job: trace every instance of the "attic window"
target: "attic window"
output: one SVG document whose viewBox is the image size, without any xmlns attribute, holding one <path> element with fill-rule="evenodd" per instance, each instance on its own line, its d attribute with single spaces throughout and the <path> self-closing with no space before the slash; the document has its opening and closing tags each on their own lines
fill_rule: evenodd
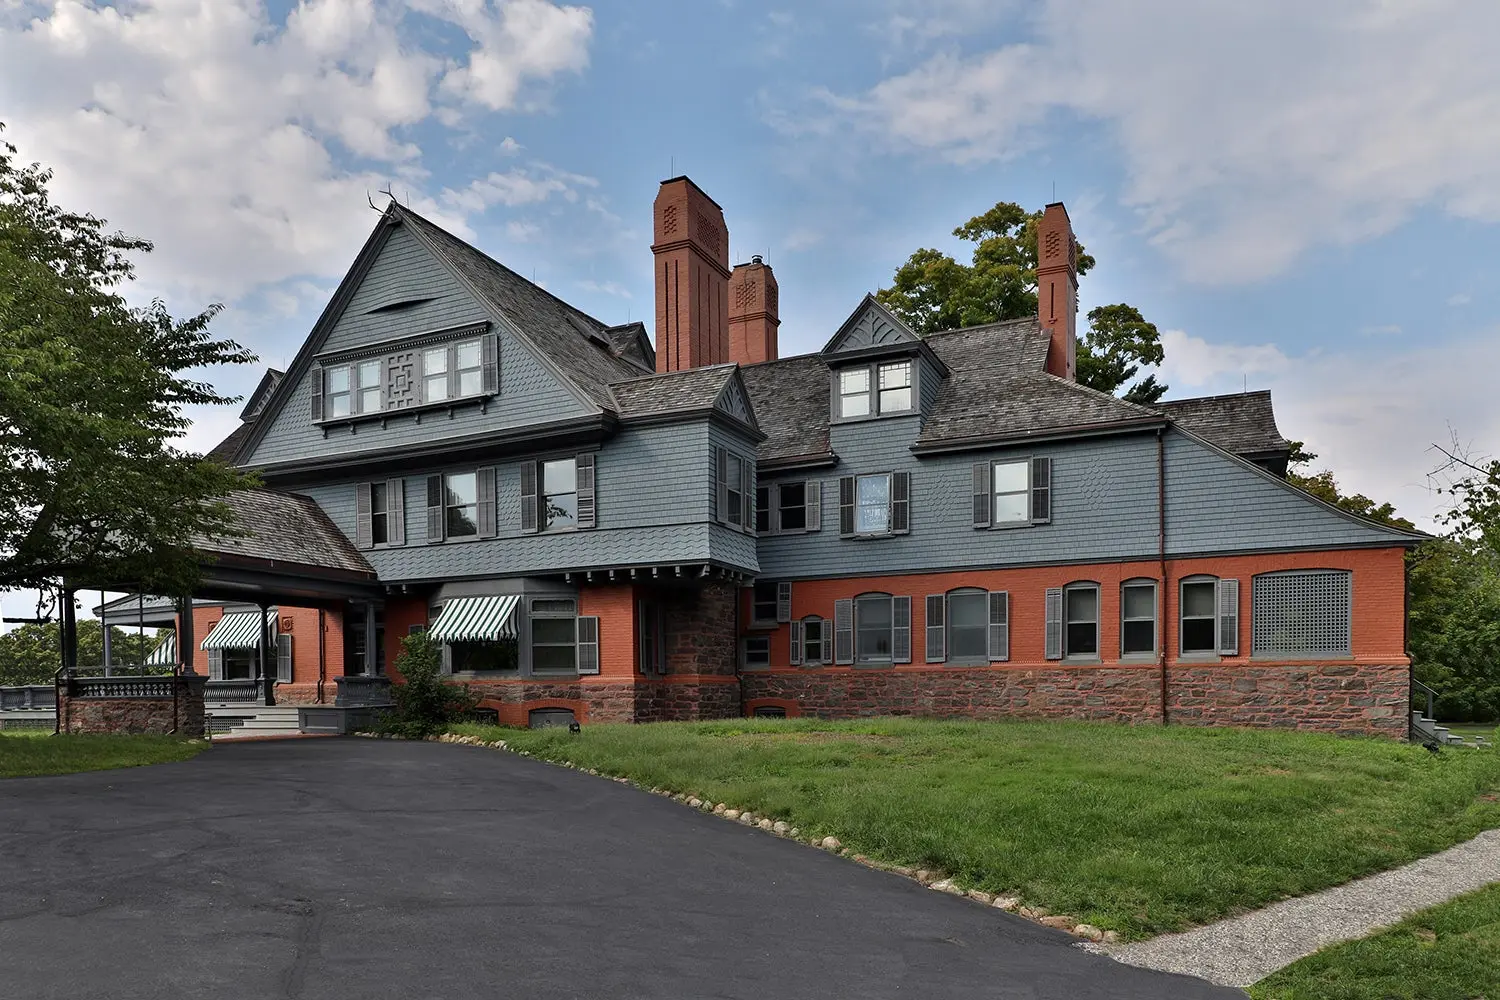
<svg viewBox="0 0 1500 1000">
<path fill-rule="evenodd" d="M 424 297 L 398 301 L 378 306 L 367 311 L 365 315 L 388 313 L 413 308 L 429 302 L 434 301 L 435 297 Z"/>
<path fill-rule="evenodd" d="M 837 417 L 845 419 L 911 412 L 914 402 L 914 363 L 910 360 L 901 360 L 844 368 L 836 372 Z"/>
</svg>

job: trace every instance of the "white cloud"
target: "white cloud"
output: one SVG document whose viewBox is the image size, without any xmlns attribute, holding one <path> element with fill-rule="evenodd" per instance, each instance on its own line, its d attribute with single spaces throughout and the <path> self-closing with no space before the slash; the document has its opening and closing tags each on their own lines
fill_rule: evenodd
<svg viewBox="0 0 1500 1000">
<path fill-rule="evenodd" d="M 414 6 L 392 0 L 301 0 L 282 25 L 271 22 L 260 0 L 126 0 L 111 7 L 91 0 L 14 0 L 0 4 L 0 92 L 6 93 L 7 138 L 21 146 L 23 156 L 56 168 L 52 194 L 61 203 L 106 217 L 111 225 L 155 240 L 158 250 L 141 265 L 144 289 L 197 305 L 208 299 L 235 299 L 254 287 L 304 275 L 326 275 L 345 266 L 371 225 L 365 197 L 392 183 L 420 186 L 426 176 L 407 130 L 434 117 L 456 128 L 472 110 L 528 108 L 530 94 L 556 76 L 585 68 L 592 24 L 588 10 L 536 0 L 427 0 Z M 456 56 L 423 48 L 429 36 L 412 30 L 410 7 L 462 28 L 472 42 Z M 417 197 L 411 205 L 466 234 L 461 206 Z M 500 149 L 511 154 L 520 146 L 507 138 Z"/>
<path fill-rule="evenodd" d="M 1500 452 L 1500 411 L 1491 405 L 1493 372 L 1500 369 L 1500 330 L 1483 330 L 1434 350 L 1425 345 L 1379 355 L 1359 350 L 1288 357 L 1273 345 L 1214 345 L 1176 330 L 1162 334 L 1167 359 L 1161 375 L 1175 397 L 1263 388 L 1272 389 L 1279 429 L 1289 439 L 1303 440 L 1319 457 L 1315 467 L 1332 469 L 1342 487 L 1396 505 L 1400 513 L 1431 529 L 1443 501 L 1429 490 L 1428 474 L 1441 463 L 1431 446 L 1448 443 L 1453 431 L 1483 454 Z"/>
<path fill-rule="evenodd" d="M 604 294 L 628 299 L 632 298 L 630 290 L 622 284 L 612 281 L 598 282 L 590 279 L 576 281 L 577 286 L 587 291 L 599 294 Z"/>
<path fill-rule="evenodd" d="M 1126 177 L 1123 195 L 1154 242 L 1192 278 L 1216 283 L 1253 280 L 1277 273 L 1313 244 L 1350 244 L 1388 232 L 1422 208 L 1434 207 L 1463 218 L 1500 222 L 1500 63 L 1490 50 L 1500 31 L 1500 5 L 1481 0 L 1266 0 L 1252 4 L 1207 4 L 1193 0 L 1045 0 L 1028 39 L 972 55 L 946 49 L 854 96 L 828 98 L 836 109 L 864 124 L 882 142 L 935 151 L 956 162 L 981 162 L 1023 154 L 1043 142 L 1041 124 L 1076 116 L 1106 124 L 1121 147 Z"/>
<path fill-rule="evenodd" d="M 573 202 L 578 196 L 574 186 L 581 181 L 591 185 L 598 183 L 592 179 L 557 172 L 544 167 L 537 170 L 517 168 L 502 173 L 493 171 L 485 177 L 473 180 L 467 187 L 458 190 L 444 189 L 440 198 L 447 204 L 469 213 L 478 213 L 495 204 L 513 207 L 537 204 L 557 194 Z"/>
<path fill-rule="evenodd" d="M 1467 293 L 1455 293 L 1449 297 L 1446 301 L 1449 306 L 1458 307 L 1469 305 L 1473 298 Z"/>
</svg>

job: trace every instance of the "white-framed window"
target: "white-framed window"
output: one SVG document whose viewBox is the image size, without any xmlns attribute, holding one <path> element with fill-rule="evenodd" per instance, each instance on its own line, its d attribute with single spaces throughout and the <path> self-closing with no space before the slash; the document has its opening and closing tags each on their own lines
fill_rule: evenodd
<svg viewBox="0 0 1500 1000">
<path fill-rule="evenodd" d="M 367 360 L 358 363 L 356 367 L 359 387 L 359 413 L 364 414 L 381 412 L 384 408 L 384 390 L 383 363 L 377 360 Z"/>
<path fill-rule="evenodd" d="M 390 540 L 390 508 L 387 482 L 370 483 L 370 510 L 371 540 L 374 545 L 388 544 Z"/>
<path fill-rule="evenodd" d="M 770 636 L 749 636 L 742 641 L 743 651 L 743 662 L 746 667 L 765 667 L 770 665 Z"/>
<path fill-rule="evenodd" d="M 481 340 L 476 339 L 458 342 L 454 347 L 455 369 L 457 383 L 457 396 L 464 397 L 479 395 L 482 391 L 482 355 Z"/>
<path fill-rule="evenodd" d="M 577 458 L 568 458 L 540 462 L 540 472 L 542 501 L 541 508 L 541 530 L 561 530 L 577 527 L 578 521 Z"/>
<path fill-rule="evenodd" d="M 868 367 L 842 369 L 838 374 L 839 398 L 839 416 L 848 418 L 871 415 L 871 373 Z"/>
<path fill-rule="evenodd" d="M 1064 588 L 1064 647 L 1063 652 L 1065 657 L 1097 657 L 1099 653 L 1099 621 L 1100 597 L 1098 584 L 1090 583 L 1074 583 Z"/>
<path fill-rule="evenodd" d="M 1180 587 L 1180 651 L 1184 654 L 1205 654 L 1214 653 L 1218 651 L 1217 606 L 1217 579 L 1212 577 L 1194 577 L 1183 580 Z"/>
<path fill-rule="evenodd" d="M 856 478 L 855 519 L 855 534 L 879 534 L 890 532 L 891 492 L 891 477 L 889 473 L 860 475 Z"/>
<path fill-rule="evenodd" d="M 1030 459 L 993 462 L 991 466 L 992 490 L 992 523 L 996 525 L 1027 523 L 1030 519 Z"/>
<path fill-rule="evenodd" d="M 1150 654 L 1156 653 L 1157 586 L 1155 580 L 1128 580 L 1121 587 L 1121 652 L 1123 656 Z"/>
<path fill-rule="evenodd" d="M 477 477 L 475 472 L 450 474 L 444 476 L 445 538 L 473 537 L 479 534 Z"/>
<path fill-rule="evenodd" d="M 439 402 L 449 398 L 448 366 L 448 350 L 446 345 L 425 349 L 422 354 L 423 388 L 423 401 L 428 402 Z"/>
<path fill-rule="evenodd" d="M 878 387 L 878 406 L 880 414 L 909 411 L 913 408 L 913 362 L 908 360 L 880 364 L 877 369 Z"/>
<path fill-rule="evenodd" d="M 831 638 L 827 621 L 818 616 L 809 616 L 801 620 L 802 644 L 802 665 L 820 665 L 831 661 Z"/>
<path fill-rule="evenodd" d="M 1352 655 L 1352 574 L 1349 570 L 1327 569 L 1268 571 L 1252 578 L 1252 656 L 1272 656 L 1338 657 Z"/>
<path fill-rule="evenodd" d="M 947 633 L 946 656 L 948 660 L 986 661 L 989 656 L 989 593 L 985 591 L 971 588 L 948 592 L 946 603 Z"/>
<path fill-rule="evenodd" d="M 327 416 L 334 418 L 348 416 L 352 413 L 353 399 L 351 379 L 352 375 L 350 366 L 342 365 L 326 369 L 326 400 Z"/>
<path fill-rule="evenodd" d="M 856 598 L 854 604 L 855 634 L 855 658 L 857 663 L 887 663 L 893 660 L 893 641 L 894 617 L 892 596 L 888 594 L 867 594 Z"/>
<path fill-rule="evenodd" d="M 560 674 L 576 672 L 578 667 L 577 603 L 571 599 L 539 599 L 531 600 L 530 613 L 531 665 L 533 674 Z"/>
</svg>

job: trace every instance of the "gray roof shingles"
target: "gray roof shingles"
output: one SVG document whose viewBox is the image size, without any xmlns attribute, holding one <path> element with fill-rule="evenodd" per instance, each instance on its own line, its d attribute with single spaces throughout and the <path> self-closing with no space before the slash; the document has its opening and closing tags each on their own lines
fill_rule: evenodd
<svg viewBox="0 0 1500 1000">
<path fill-rule="evenodd" d="M 231 510 L 235 525 L 243 534 L 237 536 L 194 539 L 195 549 L 225 557 L 238 557 L 374 577 L 374 571 L 361 554 L 315 501 L 302 495 L 262 489 L 233 491 L 221 499 Z"/>
<path fill-rule="evenodd" d="M 1186 430 L 1210 441 L 1227 451 L 1241 455 L 1254 455 L 1287 451 L 1291 446 L 1276 427 L 1270 390 L 1258 391 L 1160 402 L 1155 406 Z"/>
<path fill-rule="evenodd" d="M 791 357 L 742 367 L 742 376 L 760 429 L 767 437 L 758 447 L 758 460 L 766 461 L 827 456 L 830 452 L 829 435 L 829 417 L 830 399 L 827 367 L 819 355 L 812 354 Z"/>
<path fill-rule="evenodd" d="M 734 377 L 735 364 L 721 364 L 643 377 L 612 384 L 619 415 L 623 418 L 678 411 L 705 410 L 712 407 L 727 383 Z"/>
</svg>

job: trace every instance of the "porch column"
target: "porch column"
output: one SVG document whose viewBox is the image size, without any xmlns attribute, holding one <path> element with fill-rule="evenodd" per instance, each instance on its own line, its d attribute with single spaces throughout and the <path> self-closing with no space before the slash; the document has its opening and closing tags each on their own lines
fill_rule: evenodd
<svg viewBox="0 0 1500 1000">
<path fill-rule="evenodd" d="M 111 645 L 111 628 L 107 622 L 107 615 L 102 608 L 105 603 L 105 592 L 101 589 L 99 593 L 101 608 L 100 620 L 103 655 L 104 677 L 111 677 L 112 652 Z"/>
<path fill-rule="evenodd" d="M 258 666 L 263 687 L 264 703 L 267 707 L 275 705 L 274 686 L 274 675 L 268 668 L 267 656 L 268 620 L 268 606 L 262 603 L 258 605 L 260 612 L 260 630 L 257 648 L 258 656 Z"/>
<path fill-rule="evenodd" d="M 377 652 L 375 610 L 376 606 L 374 602 L 366 602 L 364 606 L 365 668 L 365 676 L 374 677 L 377 673 Z"/>
<path fill-rule="evenodd" d="M 59 624 L 61 651 L 61 667 L 70 670 L 77 667 L 77 638 L 74 590 L 64 585 L 60 591 Z"/>
<path fill-rule="evenodd" d="M 192 597 L 179 598 L 177 605 L 177 625 L 176 636 L 178 667 L 178 673 L 191 675 L 195 672 L 193 665 L 195 646 Z"/>
</svg>

